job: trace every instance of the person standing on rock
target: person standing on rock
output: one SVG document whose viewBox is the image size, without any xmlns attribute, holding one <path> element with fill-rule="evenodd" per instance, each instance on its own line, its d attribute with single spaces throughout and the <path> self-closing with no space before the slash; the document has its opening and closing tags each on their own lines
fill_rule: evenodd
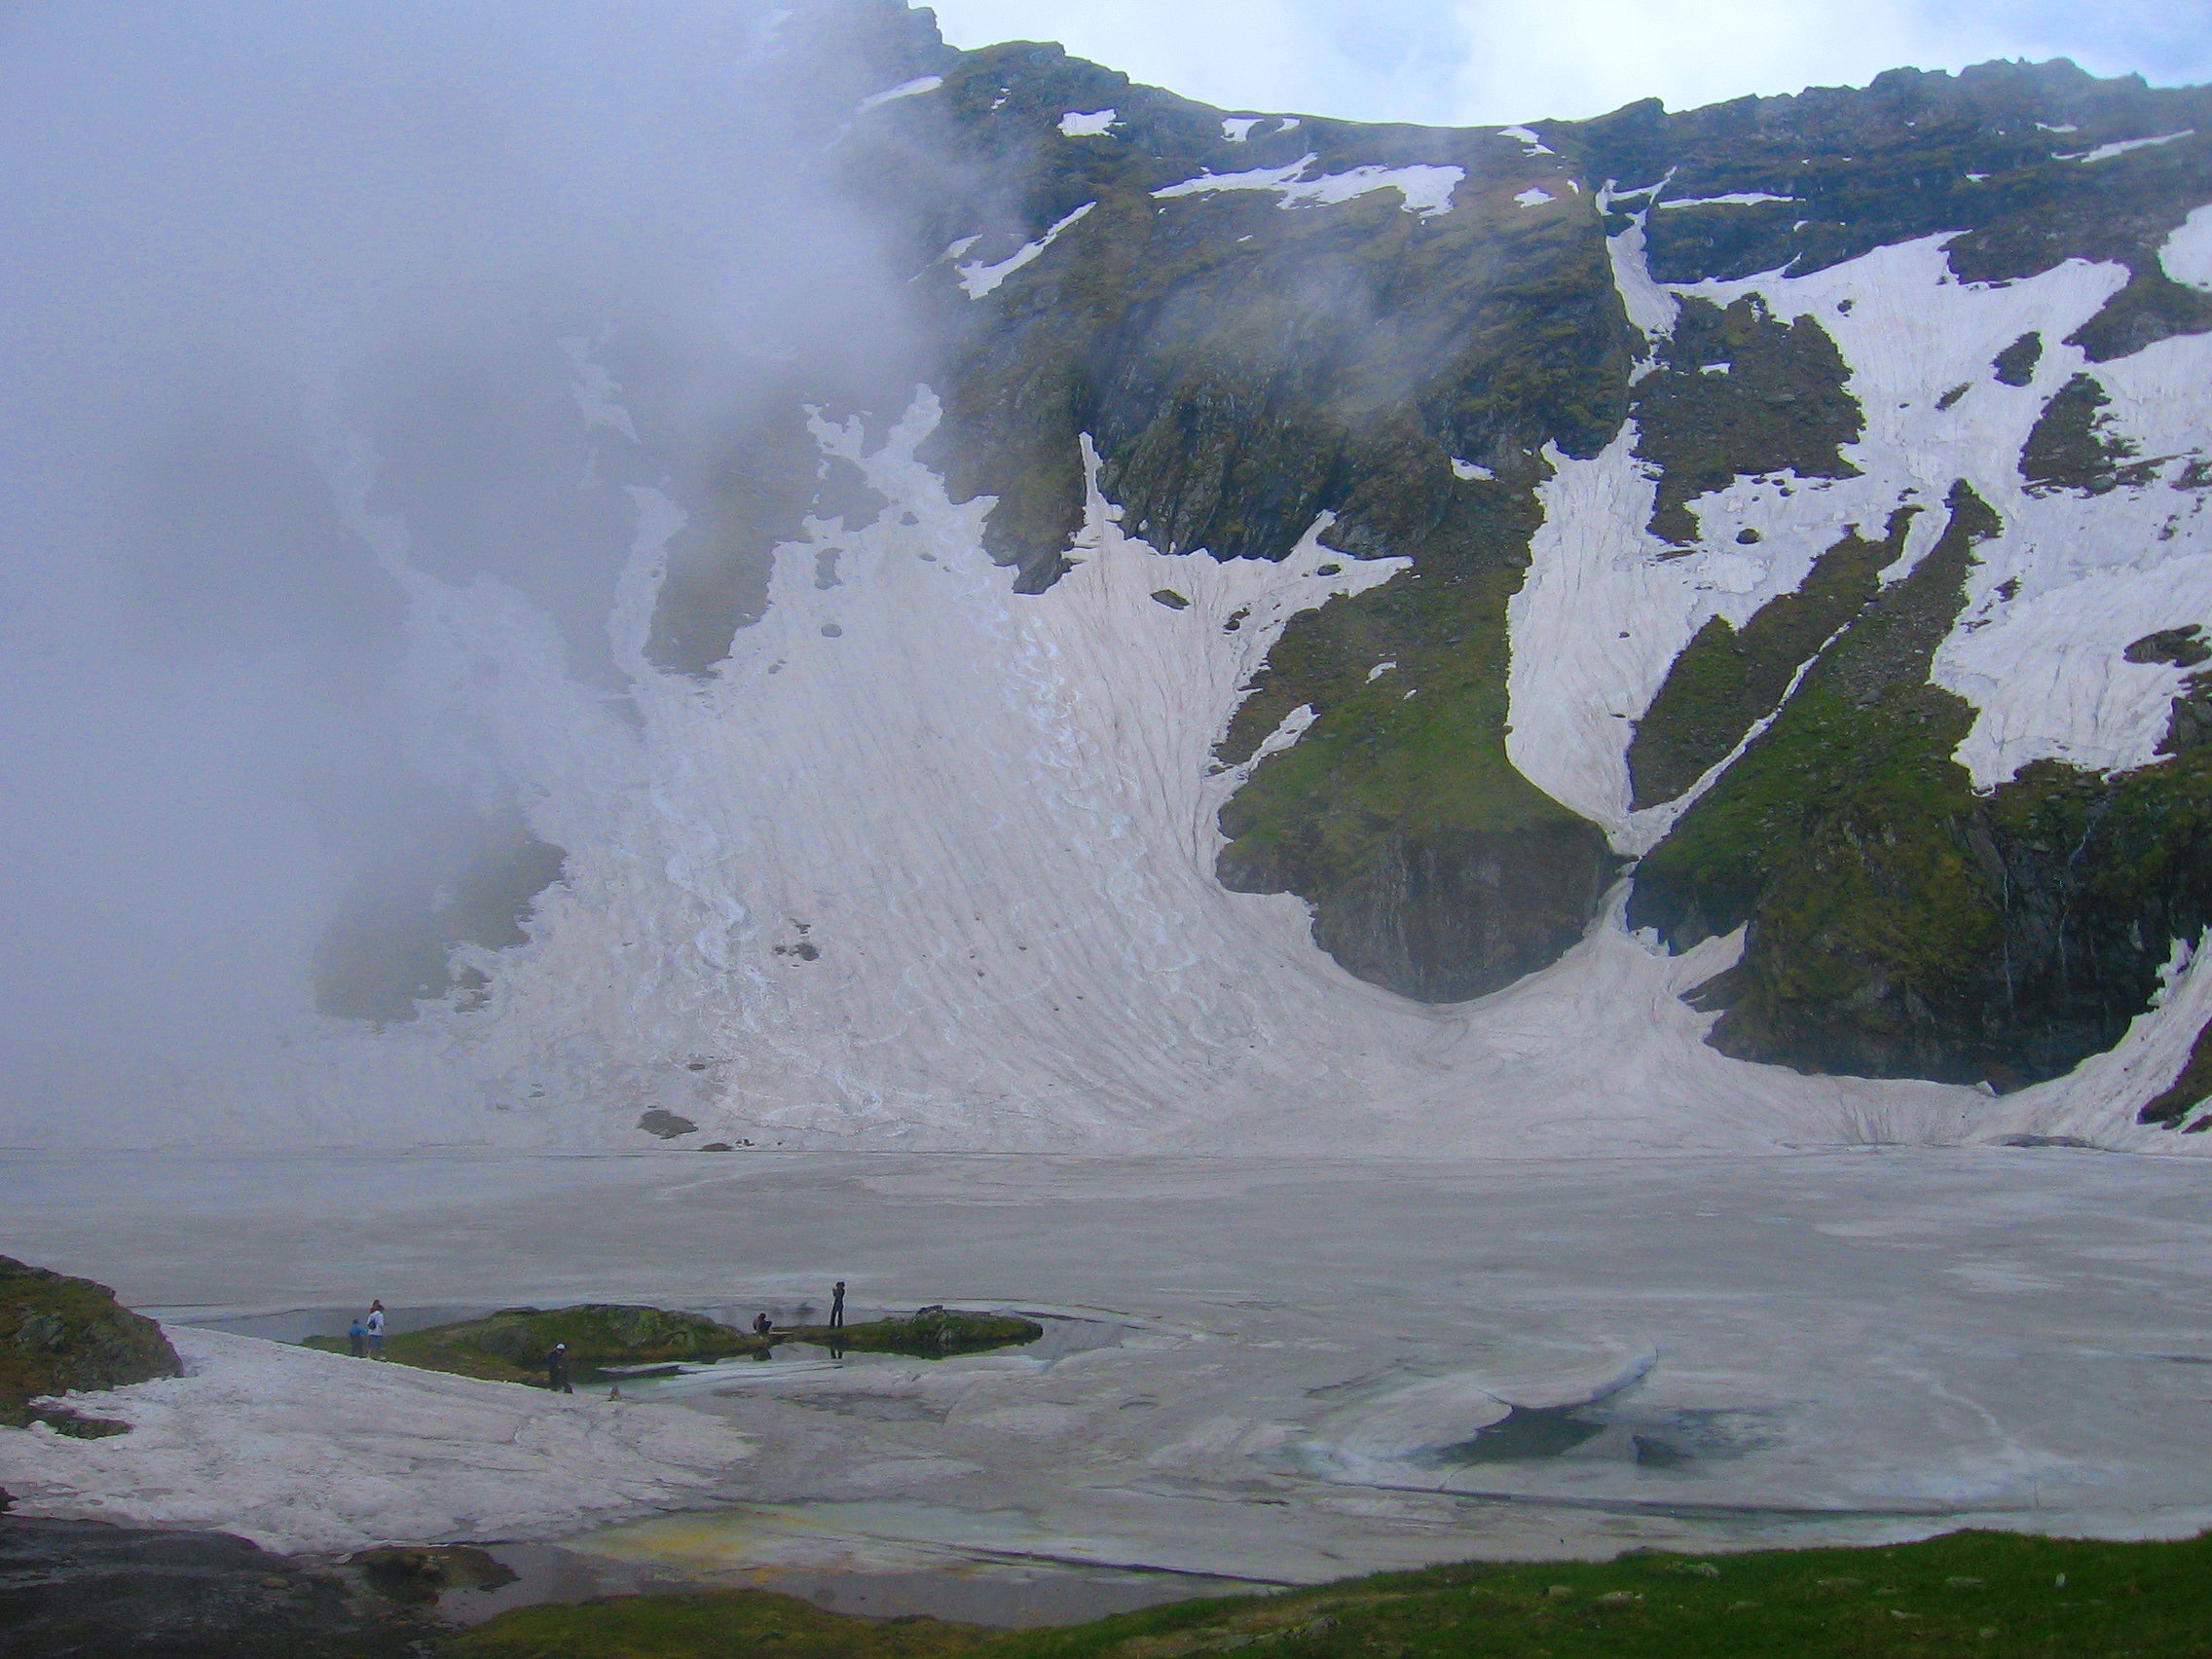
<svg viewBox="0 0 2212 1659">
<path fill-rule="evenodd" d="M 574 1391 L 571 1381 L 568 1351 L 565 1344 L 557 1341 L 547 1357 L 548 1386 L 551 1391 L 571 1395 Z"/>
<path fill-rule="evenodd" d="M 365 1333 L 370 1357 L 382 1359 L 386 1321 L 385 1308 L 380 1299 L 373 1301 L 365 1322 Z"/>
<path fill-rule="evenodd" d="M 834 1283 L 828 1323 L 830 1328 L 842 1328 L 844 1322 L 845 1281 L 839 1280 Z"/>
</svg>

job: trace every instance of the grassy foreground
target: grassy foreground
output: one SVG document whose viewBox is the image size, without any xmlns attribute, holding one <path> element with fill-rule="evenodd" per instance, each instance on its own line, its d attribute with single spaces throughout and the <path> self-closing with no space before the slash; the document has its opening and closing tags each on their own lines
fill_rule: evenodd
<svg viewBox="0 0 2212 1659">
<path fill-rule="evenodd" d="M 2195 1659 L 2212 1652 L 2212 1536 L 2179 1542 L 2115 1543 L 1965 1531 L 1911 1545 L 1867 1549 L 1783 1550 L 1701 1558 L 1642 1553 L 1598 1564 L 1467 1565 L 1368 1578 L 1281 1595 L 1184 1603 L 1060 1629 L 996 1633 L 921 1619 L 875 1621 L 832 1613 L 793 1599 L 755 1590 L 624 1599 L 516 1610 L 451 1640 L 449 1652 L 471 1659 L 729 1659 L 772 1653 L 779 1659 L 1180 1659 L 1256 1645 L 1303 1655 L 1401 1659 L 1426 1653 L 1541 1659 L 1924 1659 L 2054 1654 L 2073 1659 Z"/>
</svg>

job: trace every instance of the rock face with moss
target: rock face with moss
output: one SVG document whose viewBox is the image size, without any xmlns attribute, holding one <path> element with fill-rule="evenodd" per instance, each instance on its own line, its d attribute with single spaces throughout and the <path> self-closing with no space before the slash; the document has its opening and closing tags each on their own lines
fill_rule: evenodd
<svg viewBox="0 0 2212 1659">
<path fill-rule="evenodd" d="M 0 1425 L 21 1427 L 33 1418 L 32 1399 L 75 1391 L 98 1391 L 181 1373 L 180 1361 L 157 1323 L 120 1306 L 111 1290 L 93 1281 L 63 1275 L 0 1255 Z"/>
</svg>

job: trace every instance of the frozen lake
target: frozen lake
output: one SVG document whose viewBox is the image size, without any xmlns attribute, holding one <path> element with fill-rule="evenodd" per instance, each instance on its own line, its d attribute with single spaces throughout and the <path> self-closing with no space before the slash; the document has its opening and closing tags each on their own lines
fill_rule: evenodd
<svg viewBox="0 0 2212 1659">
<path fill-rule="evenodd" d="M 962 1564 L 1080 1563 L 1288 1582 L 1441 1559 L 1899 1537 L 1965 1524 L 2121 1534 L 2185 1533 L 2212 1521 L 2212 1167 L 2059 1150 L 1890 1151 L 1794 1157 L 1477 1164 L 1071 1160 L 883 1154 L 11 1160 L 0 1251 L 99 1279 L 178 1323 L 356 1306 L 478 1308 L 588 1300 L 793 1309 L 847 1278 L 857 1313 L 938 1302 L 1026 1309 L 1099 1322 L 1036 1353 L 832 1365 L 794 1352 L 682 1379 L 660 1395 L 723 1417 L 757 1447 L 715 1491 L 722 1510 L 634 1522 L 580 1541 L 620 1561 L 712 1572 L 932 1572 Z"/>
</svg>

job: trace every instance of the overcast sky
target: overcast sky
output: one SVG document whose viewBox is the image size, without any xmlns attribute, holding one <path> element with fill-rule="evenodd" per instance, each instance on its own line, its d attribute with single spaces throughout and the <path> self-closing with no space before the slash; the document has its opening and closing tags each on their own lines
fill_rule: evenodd
<svg viewBox="0 0 2212 1659">
<path fill-rule="evenodd" d="M 1591 116 L 1653 94 L 1677 110 L 1745 94 L 1794 92 L 1811 85 L 1862 85 L 1886 67 L 1956 68 L 1992 58 L 2068 56 L 2101 75 L 2139 71 L 2157 85 L 2212 81 L 2212 0 L 933 0 L 947 39 L 967 49 L 1006 39 L 1050 39 L 1135 77 L 1225 107 L 1456 125 Z"/>
</svg>

